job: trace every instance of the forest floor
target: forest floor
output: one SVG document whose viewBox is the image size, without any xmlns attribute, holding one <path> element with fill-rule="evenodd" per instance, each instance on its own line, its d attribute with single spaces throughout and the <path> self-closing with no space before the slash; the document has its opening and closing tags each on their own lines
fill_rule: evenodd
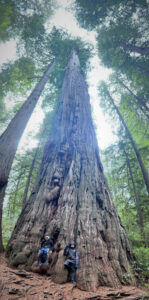
<svg viewBox="0 0 149 300">
<path fill-rule="evenodd" d="M 142 287 L 139 288 L 134 286 L 122 286 L 116 289 L 108 287 L 102 287 L 98 288 L 96 292 L 87 292 L 80 290 L 76 287 L 74 288 L 71 283 L 63 284 L 59 284 L 53 283 L 49 277 L 45 275 L 41 275 L 31 272 L 27 272 L 24 270 L 12 269 L 7 266 L 7 261 L 3 253 L 0 256 L 0 300 L 13 300 L 17 299 L 24 300 L 41 300 L 45 299 L 50 300 L 108 300 L 116 299 L 127 300 L 145 300 L 149 299 L 149 289 Z"/>
</svg>

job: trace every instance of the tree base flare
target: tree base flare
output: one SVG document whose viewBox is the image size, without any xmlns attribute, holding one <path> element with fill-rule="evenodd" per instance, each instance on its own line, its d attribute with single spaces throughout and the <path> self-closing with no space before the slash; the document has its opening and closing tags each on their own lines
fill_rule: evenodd
<svg viewBox="0 0 149 300">
<path fill-rule="evenodd" d="M 75 288 L 71 283 L 67 283 L 63 284 L 54 283 L 49 276 L 40 275 L 36 273 L 23 271 L 25 270 L 12 269 L 7 266 L 7 261 L 5 257 L 1 253 L 0 258 L 0 299 L 5 300 L 11 298 L 11 299 L 15 298 L 27 300 L 44 299 L 44 298 L 56 300 L 60 298 L 63 300 L 77 299 L 78 300 L 111 300 L 115 299 L 126 300 L 138 300 L 142 299 L 147 300 L 149 293 L 149 289 L 143 287 L 139 288 L 132 286 L 120 286 L 116 288 L 100 287 L 94 292 L 90 292 L 82 291 L 78 288 L 78 284 Z"/>
</svg>

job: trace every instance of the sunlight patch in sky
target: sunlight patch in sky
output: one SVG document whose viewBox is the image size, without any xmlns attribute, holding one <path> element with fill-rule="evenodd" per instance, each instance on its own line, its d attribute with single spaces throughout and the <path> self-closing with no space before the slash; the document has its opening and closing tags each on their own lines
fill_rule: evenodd
<svg viewBox="0 0 149 300">
<path fill-rule="evenodd" d="M 41 97 L 37 105 L 36 106 L 34 111 L 26 127 L 23 135 L 20 141 L 19 146 L 19 153 L 22 152 L 24 152 L 24 147 L 26 151 L 26 149 L 30 149 L 36 147 L 37 147 L 38 141 L 38 140 L 31 137 L 30 139 L 28 138 L 29 132 L 31 136 L 32 135 L 34 131 L 34 135 L 38 133 L 42 122 L 44 118 L 44 114 L 42 109 L 41 108 Z"/>
<path fill-rule="evenodd" d="M 10 59 L 10 61 L 15 60 L 16 56 L 16 41 L 13 39 L 4 43 L 1 42 L 0 45 L 0 64 L 2 64 L 9 61 Z"/>
</svg>

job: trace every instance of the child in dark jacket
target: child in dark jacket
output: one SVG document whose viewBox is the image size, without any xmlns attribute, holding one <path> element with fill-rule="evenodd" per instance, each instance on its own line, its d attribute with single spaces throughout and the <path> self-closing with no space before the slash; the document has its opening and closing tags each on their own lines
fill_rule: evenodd
<svg viewBox="0 0 149 300">
<path fill-rule="evenodd" d="M 64 253 L 64 254 L 66 257 L 66 259 L 64 263 L 65 269 L 66 267 L 71 276 L 71 280 L 74 285 L 76 285 L 75 278 L 75 272 L 78 267 L 79 258 L 79 254 L 76 248 L 76 245 L 74 241 L 71 241 L 71 242 L 68 247 L 67 243 L 65 246 Z"/>
<path fill-rule="evenodd" d="M 39 264 L 40 266 L 42 262 L 42 258 L 44 254 L 45 256 L 45 264 L 48 264 L 49 256 L 49 254 L 51 254 L 53 250 L 53 242 L 50 238 L 50 236 L 46 233 L 44 236 L 44 238 L 42 238 L 41 243 L 41 248 L 39 252 L 38 266 Z"/>
</svg>

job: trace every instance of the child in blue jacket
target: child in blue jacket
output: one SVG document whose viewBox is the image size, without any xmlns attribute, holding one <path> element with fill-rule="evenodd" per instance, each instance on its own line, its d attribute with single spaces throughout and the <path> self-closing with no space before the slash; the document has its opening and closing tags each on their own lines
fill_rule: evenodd
<svg viewBox="0 0 149 300">
<path fill-rule="evenodd" d="M 74 285 L 76 285 L 75 276 L 76 269 L 78 268 L 79 256 L 79 254 L 76 248 L 76 245 L 74 241 L 71 241 L 68 247 L 67 243 L 65 246 L 64 252 L 64 256 L 66 256 L 66 259 L 64 263 L 65 269 L 66 267 L 71 276 L 71 280 Z"/>
</svg>

